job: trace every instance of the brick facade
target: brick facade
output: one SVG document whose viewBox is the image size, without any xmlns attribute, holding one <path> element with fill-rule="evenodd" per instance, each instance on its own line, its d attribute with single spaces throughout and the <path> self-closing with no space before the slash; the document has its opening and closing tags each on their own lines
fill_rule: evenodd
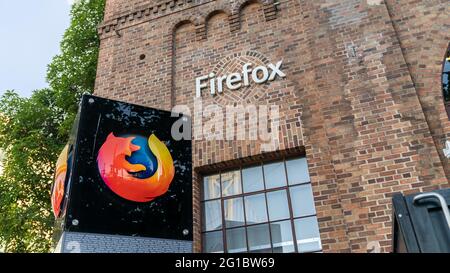
<svg viewBox="0 0 450 273">
<path fill-rule="evenodd" d="M 213 96 L 204 95 L 203 104 L 280 105 L 280 151 L 302 150 L 308 160 L 324 252 L 366 252 L 372 242 L 379 243 L 382 252 L 390 251 L 391 227 L 391 197 L 394 192 L 412 193 L 448 187 L 450 166 L 442 151 L 446 139 L 450 139 L 450 123 L 444 108 L 440 80 L 443 57 L 449 41 L 449 8 L 445 1 L 320 0 L 316 1 L 296 0 L 168 0 L 164 1 L 136 0 L 107 0 L 104 23 L 99 28 L 101 43 L 95 94 L 101 96 L 168 110 L 179 104 L 193 105 L 195 94 L 195 78 L 214 71 L 219 75 L 238 71 L 246 61 L 262 64 L 282 60 L 286 78 Z M 248 161 L 261 155 L 261 143 L 257 141 L 207 141 L 194 138 L 194 251 L 201 251 L 200 226 L 200 178 L 207 167 L 238 160 Z"/>
</svg>

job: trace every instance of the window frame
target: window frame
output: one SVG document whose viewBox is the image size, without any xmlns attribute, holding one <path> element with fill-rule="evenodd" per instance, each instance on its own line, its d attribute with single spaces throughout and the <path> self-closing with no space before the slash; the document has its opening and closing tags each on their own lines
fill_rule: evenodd
<svg viewBox="0 0 450 273">
<path fill-rule="evenodd" d="M 441 73 L 441 90 L 443 98 L 444 107 L 447 115 L 448 120 L 450 120 L 450 100 L 447 101 L 445 96 L 444 87 L 444 74 L 449 73 L 445 71 L 445 69 L 446 63 L 449 62 L 450 64 L 450 60 L 448 61 L 447 62 L 447 58 L 450 58 L 450 43 L 449 43 L 445 52 L 444 57 L 442 64 Z M 450 74 L 448 74 L 447 79 L 450 85 Z"/>
<path fill-rule="evenodd" d="M 245 232 L 247 253 L 251 253 L 248 236 L 248 227 L 266 224 L 269 226 L 270 245 L 273 252 L 273 238 L 271 225 L 285 221 L 290 221 L 291 232 L 292 236 L 292 242 L 294 246 L 294 253 L 300 253 L 298 247 L 296 230 L 295 229 L 295 220 L 304 218 L 317 217 L 317 210 L 315 209 L 315 214 L 294 217 L 294 212 L 292 207 L 291 192 L 290 188 L 297 186 L 310 184 L 312 188 L 311 177 L 308 182 L 304 182 L 296 184 L 289 184 L 288 172 L 286 162 L 290 160 L 305 158 L 305 155 L 294 155 L 292 156 L 284 156 L 280 158 L 265 161 L 259 160 L 250 164 L 241 165 L 237 167 L 231 167 L 223 169 L 219 169 L 215 172 L 210 172 L 207 174 L 199 176 L 201 184 L 200 191 L 200 208 L 203 208 L 204 202 L 219 200 L 221 205 L 222 228 L 212 231 L 204 231 L 202 227 L 203 222 L 200 222 L 200 237 L 203 241 L 204 234 L 217 231 L 222 231 L 222 237 L 223 253 L 228 253 L 227 238 L 226 234 L 228 230 L 244 228 Z M 267 222 L 247 224 L 247 215 L 245 203 L 245 197 L 258 195 L 263 193 L 265 200 Z M 272 192 L 282 191 L 286 191 L 289 213 L 289 217 L 272 221 L 270 220 L 269 209 L 267 194 Z M 243 202 L 244 224 L 235 227 L 227 228 L 225 224 L 226 223 L 224 201 L 235 198 L 242 198 Z M 277 187 L 268 189 L 266 184 L 265 165 L 278 162 L 283 163 L 286 182 L 284 186 Z M 261 167 L 264 188 L 261 190 L 245 193 L 243 185 L 243 169 L 251 168 L 253 167 Z M 241 193 L 233 195 L 222 196 L 222 174 L 239 170 L 240 179 Z M 204 200 L 204 178 L 208 176 L 213 176 L 218 174 L 220 178 L 220 197 Z M 204 253 L 204 243 L 201 241 L 201 249 Z M 313 204 L 315 208 L 314 192 L 312 192 Z M 320 229 L 319 222 L 317 223 L 320 237 Z M 323 252 L 323 245 L 318 252 Z M 203 217 L 200 217 L 201 221 L 203 221 Z M 203 215 L 203 211 L 199 211 Z M 307 164 L 307 169 L 309 169 Z"/>
</svg>

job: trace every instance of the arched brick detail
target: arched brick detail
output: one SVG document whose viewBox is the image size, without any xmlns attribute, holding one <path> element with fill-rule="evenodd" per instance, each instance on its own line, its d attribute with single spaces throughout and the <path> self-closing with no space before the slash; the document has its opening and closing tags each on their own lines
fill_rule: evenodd
<svg viewBox="0 0 450 273">
<path fill-rule="evenodd" d="M 223 3 L 219 3 L 221 4 L 216 5 L 202 13 L 206 16 L 203 17 L 205 18 L 204 22 L 207 22 L 210 18 L 218 13 L 224 13 L 228 15 L 229 17 L 232 13 L 232 11 L 231 6 L 228 5 Z"/>
<path fill-rule="evenodd" d="M 191 17 L 184 18 L 173 23 L 172 28 L 171 26 L 172 32 L 174 35 L 176 31 L 179 27 L 180 27 L 186 24 L 192 24 L 195 26 L 199 25 L 201 23 L 199 19 L 196 17 L 191 16 Z"/>
<path fill-rule="evenodd" d="M 208 27 L 208 23 L 212 17 L 213 17 L 219 14 L 226 14 L 229 18 L 230 14 L 230 10 L 224 9 L 220 8 L 222 9 L 216 9 L 209 11 L 205 17 L 205 19 L 202 23 L 201 33 L 200 31 L 199 34 L 200 34 L 202 39 L 206 39 L 207 37 Z"/>
<path fill-rule="evenodd" d="M 171 42 L 172 47 L 171 58 L 171 97 L 171 106 L 172 108 L 175 104 L 176 80 L 176 60 L 177 52 L 176 35 L 178 30 L 182 27 L 187 25 L 191 25 L 195 28 L 197 33 L 197 28 L 198 24 L 196 24 L 194 19 L 192 18 L 188 19 L 184 19 L 179 21 L 175 23 L 172 29 Z"/>
<path fill-rule="evenodd" d="M 263 5 L 264 15 L 266 21 L 270 21 L 276 19 L 277 12 L 277 8 L 279 3 L 278 0 L 238 0 L 234 2 L 232 9 L 232 13 L 230 16 L 230 27 L 231 31 L 236 31 L 240 29 L 241 21 L 241 11 L 248 5 L 256 3 Z"/>
<path fill-rule="evenodd" d="M 255 3 L 259 3 L 263 5 L 268 5 L 275 4 L 280 0 L 234 0 L 232 6 L 232 12 L 235 13 L 239 13 L 239 11 L 247 5 L 250 4 Z"/>
</svg>

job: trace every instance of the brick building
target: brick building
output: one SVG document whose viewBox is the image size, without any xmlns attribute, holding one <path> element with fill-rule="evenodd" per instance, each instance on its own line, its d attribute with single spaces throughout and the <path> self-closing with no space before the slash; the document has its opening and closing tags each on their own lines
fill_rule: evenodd
<svg viewBox="0 0 450 273">
<path fill-rule="evenodd" d="M 450 161 L 444 155 L 445 141 L 450 139 L 450 120 L 445 108 L 441 77 L 449 41 L 450 7 L 446 0 L 347 0 L 343 1 L 331 0 L 107 0 L 104 22 L 99 27 L 101 42 L 95 94 L 100 96 L 167 110 L 176 105 L 193 106 L 196 95 L 196 78 L 211 73 L 218 76 L 241 71 L 243 64 L 268 65 L 283 60 L 282 69 L 286 76 L 260 84 L 251 83 L 236 90 L 226 90 L 211 97 L 206 90 L 202 95 L 203 105 L 279 105 L 280 141 L 276 149 L 265 151 L 260 140 L 214 140 L 194 139 L 193 155 L 194 169 L 194 252 L 282 251 L 365 252 L 375 247 L 386 253 L 391 249 L 391 197 L 394 192 L 411 193 L 449 187 Z"/>
</svg>

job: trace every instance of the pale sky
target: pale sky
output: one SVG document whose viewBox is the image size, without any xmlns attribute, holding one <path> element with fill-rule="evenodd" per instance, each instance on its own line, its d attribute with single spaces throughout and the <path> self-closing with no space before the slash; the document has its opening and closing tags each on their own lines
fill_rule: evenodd
<svg viewBox="0 0 450 273">
<path fill-rule="evenodd" d="M 59 43 L 65 30 L 69 24 L 69 17 L 70 7 L 72 0 L 0 0 L 0 96 L 8 89 L 13 89 L 23 96 L 29 96 L 33 90 L 48 87 L 45 77 L 46 77 L 47 64 L 51 62 L 53 56 L 59 53 Z"/>
</svg>

